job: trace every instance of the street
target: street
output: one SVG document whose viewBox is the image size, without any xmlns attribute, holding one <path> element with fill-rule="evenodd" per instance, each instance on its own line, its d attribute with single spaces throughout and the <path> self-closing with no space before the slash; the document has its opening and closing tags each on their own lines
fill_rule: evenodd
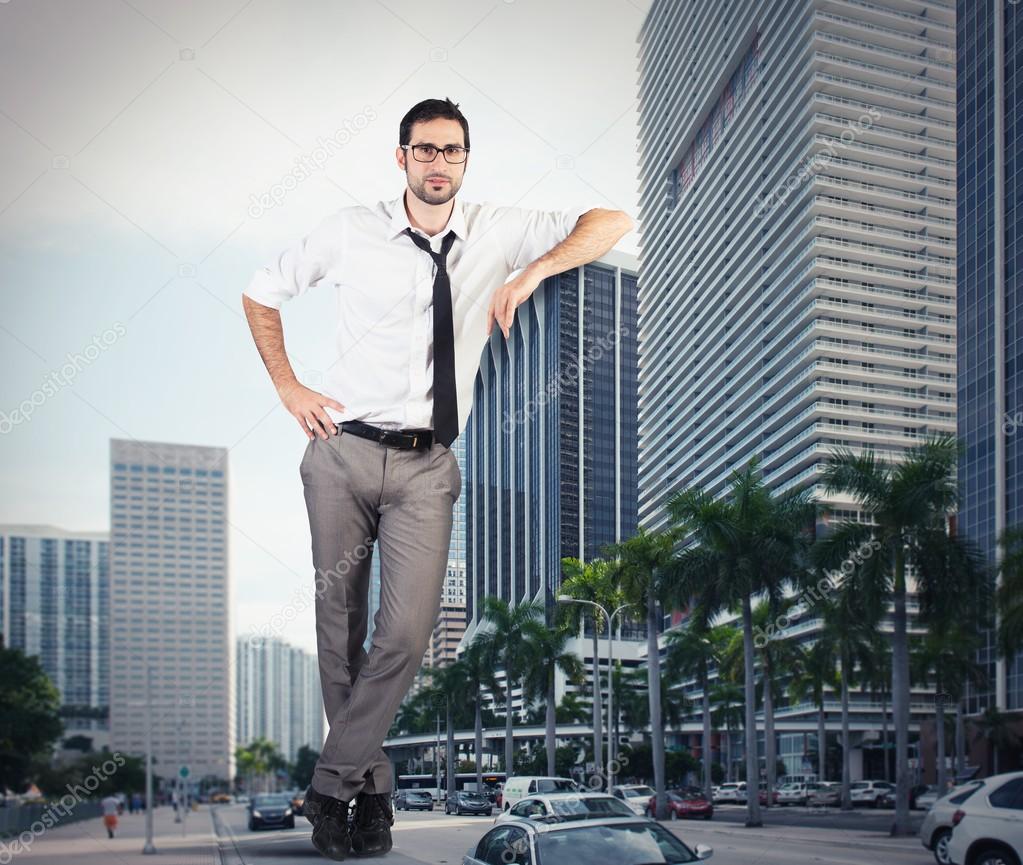
<svg viewBox="0 0 1023 865">
<path fill-rule="evenodd" d="M 825 865 L 930 865 L 934 860 L 915 838 L 891 839 L 886 833 L 891 814 L 858 811 L 845 815 L 832 811 L 822 815 L 808 813 L 806 809 L 773 809 L 765 818 L 769 825 L 753 830 L 742 827 L 743 808 L 724 805 L 712 821 L 664 822 L 692 847 L 701 842 L 715 848 L 711 862 L 717 865 L 792 865 L 796 863 L 821 863 Z M 374 862 L 402 865 L 427 862 L 431 865 L 458 865 L 462 856 L 492 824 L 492 818 L 445 815 L 441 809 L 430 812 L 396 812 L 393 830 L 394 848 L 385 856 L 371 857 Z M 310 843 L 311 827 L 304 818 L 296 818 L 296 829 L 248 831 L 244 806 L 228 805 L 215 808 L 215 821 L 225 865 L 267 865 L 304 860 L 318 855 Z"/>
</svg>

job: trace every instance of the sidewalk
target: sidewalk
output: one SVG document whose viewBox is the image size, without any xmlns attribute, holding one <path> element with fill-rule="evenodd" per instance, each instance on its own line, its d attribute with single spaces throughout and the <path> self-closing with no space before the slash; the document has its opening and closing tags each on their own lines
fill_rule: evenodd
<svg viewBox="0 0 1023 865">
<path fill-rule="evenodd" d="M 114 839 L 109 839 L 100 817 L 51 828 L 33 836 L 23 835 L 25 846 L 11 844 L 15 839 L 0 840 L 0 863 L 46 865 L 149 865 L 159 862 L 165 865 L 219 865 L 220 861 L 209 805 L 200 805 L 198 810 L 188 812 L 183 824 L 175 823 L 173 806 L 163 805 L 153 811 L 153 842 L 157 853 L 146 855 L 141 852 L 145 841 L 145 812 L 120 815 Z M 188 833 L 182 835 L 182 824 Z"/>
</svg>

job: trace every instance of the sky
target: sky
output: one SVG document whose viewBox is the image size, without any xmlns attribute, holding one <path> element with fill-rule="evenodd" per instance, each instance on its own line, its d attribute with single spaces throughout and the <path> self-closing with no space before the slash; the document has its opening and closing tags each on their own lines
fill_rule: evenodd
<svg viewBox="0 0 1023 865">
<path fill-rule="evenodd" d="M 109 442 L 112 437 L 228 448 L 232 630 L 239 636 L 264 628 L 313 578 L 308 523 L 298 468 L 308 440 L 280 403 L 256 350 L 241 307 L 241 293 L 257 268 L 340 207 L 398 197 L 406 184 L 394 156 L 400 118 L 420 99 L 451 97 L 468 119 L 473 151 L 459 198 L 539 209 L 560 209 L 594 201 L 637 217 L 637 38 L 650 0 L 500 0 L 492 3 L 392 0 L 247 0 L 0 0 L 0 434 L 0 523 L 44 523 L 81 531 L 109 531 Z M 298 377 L 315 389 L 318 371 L 331 364 L 331 296 L 312 290 L 281 308 L 286 344 Z M 295 645 L 315 651 L 314 614 L 310 606 L 275 632 Z M 633 231 L 616 248 L 636 255 L 640 233 Z"/>
</svg>

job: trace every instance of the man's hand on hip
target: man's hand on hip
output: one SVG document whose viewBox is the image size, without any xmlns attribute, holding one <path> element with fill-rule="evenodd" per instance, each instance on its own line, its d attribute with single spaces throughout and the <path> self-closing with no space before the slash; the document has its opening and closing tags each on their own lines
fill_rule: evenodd
<svg viewBox="0 0 1023 865">
<path fill-rule="evenodd" d="M 307 388 L 296 380 L 278 390 L 281 400 L 288 411 L 296 418 L 309 440 L 316 434 L 325 439 L 337 433 L 336 426 L 324 409 L 328 406 L 343 412 L 345 407 L 337 401 L 325 395 Z"/>
</svg>

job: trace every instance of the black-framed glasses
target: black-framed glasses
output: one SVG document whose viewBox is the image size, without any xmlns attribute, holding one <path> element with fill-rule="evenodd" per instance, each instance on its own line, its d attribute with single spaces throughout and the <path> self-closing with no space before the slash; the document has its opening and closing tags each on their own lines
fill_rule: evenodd
<svg viewBox="0 0 1023 865">
<path fill-rule="evenodd" d="M 416 161 L 429 163 L 435 160 L 439 149 L 433 144 L 419 144 L 415 145 L 401 144 L 401 148 L 407 150 L 411 149 Z M 469 148 L 454 145 L 450 145 L 443 148 L 444 157 L 447 163 L 456 164 L 464 162 Z"/>
</svg>

